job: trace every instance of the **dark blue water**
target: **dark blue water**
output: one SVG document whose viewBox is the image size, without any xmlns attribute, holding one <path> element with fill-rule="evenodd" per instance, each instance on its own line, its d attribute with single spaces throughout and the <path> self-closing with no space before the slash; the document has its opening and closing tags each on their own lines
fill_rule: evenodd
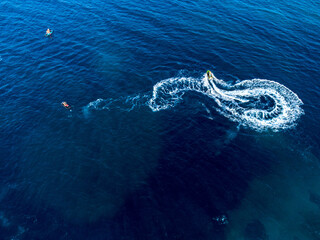
<svg viewBox="0 0 320 240">
<path fill-rule="evenodd" d="M 0 204 L 0 239 L 238 239 L 320 239 L 320 169 L 319 160 L 320 126 L 320 86 L 319 82 L 320 56 L 320 4 L 316 1 L 218 1 L 80 1 L 37 1 L 2 0 L 0 4 Z M 203 76 L 208 68 L 214 73 L 213 80 Z M 55 30 L 52 37 L 43 37 L 47 28 Z M 71 112 L 60 105 L 65 100 L 72 106 Z"/>
</svg>

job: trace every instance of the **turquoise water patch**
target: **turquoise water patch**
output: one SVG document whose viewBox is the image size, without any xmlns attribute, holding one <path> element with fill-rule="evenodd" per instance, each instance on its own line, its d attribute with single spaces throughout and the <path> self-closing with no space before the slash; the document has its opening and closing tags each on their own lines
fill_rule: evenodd
<svg viewBox="0 0 320 240">
<path fill-rule="evenodd" d="M 247 191 L 239 207 L 234 210 L 229 212 L 229 224 L 227 227 L 227 239 L 317 239 L 319 236 L 320 221 L 317 219 L 320 214 L 318 195 L 320 187 L 319 169 L 319 159 L 308 149 L 303 150 L 289 147 L 293 145 L 287 141 L 291 141 L 281 134 L 272 136 L 259 138 L 258 143 L 263 145 L 268 151 L 272 152 L 275 163 L 266 175 L 258 177 L 251 182 Z"/>
</svg>

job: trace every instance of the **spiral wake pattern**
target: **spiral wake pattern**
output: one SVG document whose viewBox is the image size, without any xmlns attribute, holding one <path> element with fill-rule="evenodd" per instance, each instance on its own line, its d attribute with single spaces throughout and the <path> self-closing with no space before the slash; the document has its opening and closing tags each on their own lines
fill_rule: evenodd
<svg viewBox="0 0 320 240">
<path fill-rule="evenodd" d="M 256 130 L 265 130 L 270 129 L 276 131 L 282 129 L 286 129 L 295 126 L 297 120 L 303 112 L 301 106 L 303 103 L 296 94 L 286 87 L 276 82 L 264 79 L 255 79 L 243 81 L 234 85 L 228 84 L 222 80 L 217 78 L 213 75 L 210 79 L 205 75 L 202 79 L 188 78 L 171 78 L 157 83 L 153 88 L 153 95 L 149 102 L 149 107 L 154 111 L 158 111 L 173 107 L 182 99 L 182 95 L 188 91 L 193 91 L 201 93 L 213 99 L 215 103 L 214 108 L 221 114 L 231 120 Z"/>
</svg>

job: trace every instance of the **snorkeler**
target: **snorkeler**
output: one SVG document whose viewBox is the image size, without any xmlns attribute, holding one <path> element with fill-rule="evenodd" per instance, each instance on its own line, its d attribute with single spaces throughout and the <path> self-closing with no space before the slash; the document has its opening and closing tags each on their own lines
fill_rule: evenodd
<svg viewBox="0 0 320 240">
<path fill-rule="evenodd" d="M 52 35 L 53 32 L 54 31 L 48 28 L 46 31 L 45 36 L 48 37 Z"/>
</svg>

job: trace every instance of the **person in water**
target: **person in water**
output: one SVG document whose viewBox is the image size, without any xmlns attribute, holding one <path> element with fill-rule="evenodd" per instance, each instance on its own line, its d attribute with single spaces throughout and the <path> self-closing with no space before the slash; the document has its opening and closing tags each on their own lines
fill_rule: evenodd
<svg viewBox="0 0 320 240">
<path fill-rule="evenodd" d="M 208 79 L 209 79 L 213 78 L 212 74 L 210 70 L 207 70 L 207 75 Z"/>
<path fill-rule="evenodd" d="M 52 31 L 49 27 L 46 32 L 45 36 L 48 37 L 52 35 Z"/>
<path fill-rule="evenodd" d="M 61 105 L 67 109 L 71 109 L 71 106 L 65 102 L 60 103 L 63 104 Z"/>
</svg>

